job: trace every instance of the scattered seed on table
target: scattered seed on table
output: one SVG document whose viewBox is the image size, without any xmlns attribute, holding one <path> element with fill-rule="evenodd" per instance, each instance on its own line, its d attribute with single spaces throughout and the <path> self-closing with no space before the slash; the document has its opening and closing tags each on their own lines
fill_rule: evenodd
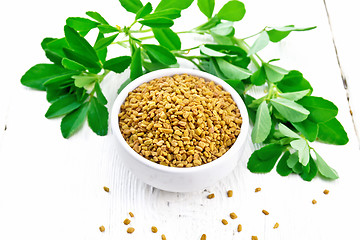
<svg viewBox="0 0 360 240">
<path fill-rule="evenodd" d="M 204 234 L 202 235 L 200 240 L 206 240 L 206 234 Z"/>
<path fill-rule="evenodd" d="M 166 240 L 166 236 L 163 234 L 162 233 L 161 238 L 162 240 Z"/>
<path fill-rule="evenodd" d="M 157 227 L 153 226 L 152 225 L 151 230 L 153 233 L 157 233 L 158 230 Z"/>
<path fill-rule="evenodd" d="M 279 227 L 279 223 L 277 222 L 276 222 L 273 228 L 274 229 L 278 228 Z"/>
<path fill-rule="evenodd" d="M 131 234 L 136 230 L 132 227 L 130 227 L 127 229 L 127 233 Z"/>
<path fill-rule="evenodd" d="M 131 221 L 127 218 L 126 218 L 123 223 L 126 225 L 130 224 Z"/>
<path fill-rule="evenodd" d="M 231 190 L 230 189 L 227 193 L 228 198 L 229 197 L 232 197 L 233 195 L 233 191 Z"/>
<path fill-rule="evenodd" d="M 225 225 L 229 224 L 227 223 L 229 222 L 225 219 L 221 219 L 223 220 L 221 222 Z"/>
<path fill-rule="evenodd" d="M 131 212 L 129 212 L 130 217 L 134 217 L 134 214 Z"/>
<path fill-rule="evenodd" d="M 236 219 L 237 217 L 237 215 L 233 212 L 231 213 L 230 214 L 230 218 L 232 219 Z"/>
<path fill-rule="evenodd" d="M 103 232 L 105 231 L 105 227 L 104 226 L 100 226 L 99 229 L 102 233 Z"/>
<path fill-rule="evenodd" d="M 255 189 L 255 192 L 257 192 L 261 191 L 261 188 L 259 187 Z"/>
<path fill-rule="evenodd" d="M 104 191 L 109 192 L 109 188 L 105 186 L 103 187 Z"/>
<path fill-rule="evenodd" d="M 258 240 L 258 237 L 257 236 L 253 236 L 252 235 L 251 240 Z"/>
<path fill-rule="evenodd" d="M 240 223 L 237 228 L 237 231 L 240 232 L 242 231 L 242 225 Z"/>
<path fill-rule="evenodd" d="M 312 201 L 312 204 L 316 204 L 317 202 L 314 198 Z"/>
<path fill-rule="evenodd" d="M 213 194 L 214 193 L 210 194 L 207 196 L 208 199 L 212 199 L 216 196 Z"/>
<path fill-rule="evenodd" d="M 265 210 L 262 210 L 263 214 L 268 215 L 269 215 L 269 212 Z"/>
<path fill-rule="evenodd" d="M 326 195 L 329 193 L 329 190 L 326 189 L 322 192 Z"/>
</svg>

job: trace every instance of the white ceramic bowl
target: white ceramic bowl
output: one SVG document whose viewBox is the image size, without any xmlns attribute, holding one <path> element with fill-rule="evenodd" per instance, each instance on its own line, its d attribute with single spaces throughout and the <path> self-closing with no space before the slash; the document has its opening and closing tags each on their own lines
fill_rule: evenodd
<svg viewBox="0 0 360 240">
<path fill-rule="evenodd" d="M 226 176 L 235 168 L 243 152 L 244 146 L 247 139 L 249 128 L 249 119 L 247 110 L 241 98 L 233 88 L 222 80 L 217 77 L 202 71 L 182 68 L 171 68 L 151 72 L 136 79 L 124 88 L 115 100 L 111 113 L 111 125 L 113 133 L 118 142 L 118 149 L 120 154 L 120 158 L 133 174 L 146 183 L 160 189 L 175 192 L 188 192 L 201 190 L 216 183 L 217 181 Z M 148 160 L 137 153 L 128 145 L 122 135 L 118 125 L 118 115 L 121 106 L 130 92 L 143 83 L 165 76 L 172 76 L 176 74 L 185 74 L 201 77 L 207 80 L 213 81 L 217 84 L 221 85 L 224 89 L 230 93 L 240 111 L 243 121 L 240 133 L 232 147 L 221 157 L 209 163 L 195 167 L 187 168 L 179 168 L 164 166 Z"/>
</svg>

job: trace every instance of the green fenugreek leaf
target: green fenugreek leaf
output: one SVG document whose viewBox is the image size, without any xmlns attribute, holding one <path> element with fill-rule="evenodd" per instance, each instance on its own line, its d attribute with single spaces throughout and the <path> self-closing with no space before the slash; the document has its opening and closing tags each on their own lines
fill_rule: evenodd
<svg viewBox="0 0 360 240">
<path fill-rule="evenodd" d="M 268 34 L 266 32 L 262 32 L 258 37 L 254 43 L 250 48 L 248 54 L 248 56 L 250 56 L 256 53 L 266 47 L 269 43 L 270 42 Z"/>
<path fill-rule="evenodd" d="M 296 102 L 281 98 L 274 98 L 276 99 L 271 99 L 270 102 L 279 113 L 286 119 L 291 122 L 300 122 L 306 119 L 310 112 L 302 106 Z"/>
<path fill-rule="evenodd" d="M 96 82 L 94 87 L 97 97 L 98 100 L 100 104 L 104 105 L 108 104 L 106 103 L 108 102 L 103 93 L 98 82 Z"/>
<path fill-rule="evenodd" d="M 68 138 L 72 135 L 82 126 L 86 119 L 87 113 L 89 108 L 89 104 L 88 102 L 81 104 L 81 107 L 80 107 L 68 114 L 62 119 L 61 124 L 61 131 L 64 138 Z"/>
<path fill-rule="evenodd" d="M 107 134 L 108 130 L 108 118 L 109 116 L 107 108 L 102 104 L 100 103 L 96 97 L 92 97 L 94 98 L 91 98 L 87 116 L 88 118 L 88 122 L 90 127 L 96 134 L 100 136 L 104 136 Z"/>
<path fill-rule="evenodd" d="M 152 10 L 152 6 L 150 2 L 147 3 L 147 4 L 142 7 L 142 8 L 137 11 L 135 18 L 135 20 L 142 18 L 143 18 L 149 14 L 150 14 Z"/>
<path fill-rule="evenodd" d="M 64 27 L 65 36 L 66 40 L 71 48 L 72 49 L 76 52 L 82 55 L 86 56 L 94 62 L 98 62 L 98 57 L 95 51 L 91 45 L 90 45 L 86 39 L 81 36 L 72 28 L 66 25 Z"/>
<path fill-rule="evenodd" d="M 292 171 L 292 169 L 288 167 L 287 162 L 290 156 L 290 152 L 288 151 L 286 151 L 280 159 L 276 167 L 276 170 L 279 175 L 284 176 L 288 176 Z"/>
<path fill-rule="evenodd" d="M 318 140 L 325 143 L 330 144 L 339 145 L 343 145 L 347 144 L 349 140 L 347 134 L 342 125 L 336 118 L 334 118 L 326 122 L 318 123 L 319 127 L 318 134 Z"/>
<path fill-rule="evenodd" d="M 76 96 L 74 95 L 67 95 L 60 98 L 51 105 L 45 115 L 46 118 L 53 118 L 61 116 L 71 112 L 81 106 L 81 102 L 78 102 Z"/>
<path fill-rule="evenodd" d="M 140 48 L 136 48 L 132 55 L 130 67 L 130 79 L 133 80 L 142 75 L 143 75 L 142 65 L 142 61 L 141 50 Z"/>
<path fill-rule="evenodd" d="M 154 58 L 161 63 L 165 65 L 172 65 L 177 63 L 177 61 L 174 55 L 166 48 L 161 46 L 150 44 L 143 44 L 142 46 L 145 51 Z"/>
<path fill-rule="evenodd" d="M 327 165 L 327 164 L 322 158 L 316 151 L 314 151 L 316 158 L 314 159 L 319 172 L 323 177 L 330 179 L 335 179 L 339 178 L 338 174 L 334 169 Z"/>
<path fill-rule="evenodd" d="M 174 8 L 183 10 L 187 8 L 191 5 L 194 0 L 180 0 L 182 1 L 176 0 L 161 0 L 157 7 L 156 7 L 155 11 L 157 12 L 163 10 Z"/>
<path fill-rule="evenodd" d="M 129 56 L 121 56 L 119 57 L 113 58 L 109 60 L 108 60 L 104 63 L 103 68 L 106 69 L 113 71 L 117 73 L 121 73 L 126 69 L 128 68 L 131 62 L 131 57 Z"/>
<path fill-rule="evenodd" d="M 265 101 L 260 104 L 260 105 L 257 110 L 255 123 L 252 132 L 251 136 L 252 140 L 254 143 L 258 143 L 262 142 L 266 139 L 270 132 L 271 128 L 271 119 L 268 107 L 266 102 Z"/>
<path fill-rule="evenodd" d="M 93 11 L 90 11 L 86 12 L 86 14 L 87 15 L 100 23 L 105 24 L 109 25 L 108 24 L 108 23 L 100 14 L 100 13 Z"/>
<path fill-rule="evenodd" d="M 69 70 L 54 64 L 37 64 L 31 68 L 23 75 L 21 79 L 21 83 L 25 86 L 26 86 L 39 90 L 45 90 L 45 88 L 44 84 L 49 81 L 60 81 L 68 79 L 73 75 L 78 73 L 77 71 Z"/>
<path fill-rule="evenodd" d="M 168 28 L 172 26 L 173 26 L 174 23 L 172 19 L 164 17 L 153 17 L 151 18 L 147 18 L 139 21 L 139 23 L 140 23 L 146 26 L 153 28 Z"/>
<path fill-rule="evenodd" d="M 204 15 L 210 19 L 212 16 L 214 10 L 215 4 L 215 0 L 198 0 L 197 3 L 198 6 L 200 10 Z"/>
<path fill-rule="evenodd" d="M 129 12 L 131 12 L 136 14 L 143 6 L 143 5 L 140 0 L 119 0 L 121 5 Z"/>
<path fill-rule="evenodd" d="M 66 21 L 66 25 L 67 25 L 72 28 L 79 32 L 81 36 L 85 36 L 90 30 L 97 27 L 98 23 L 88 19 L 79 17 L 69 17 Z"/>
<path fill-rule="evenodd" d="M 278 144 L 269 144 L 265 146 L 258 150 L 254 151 L 249 160 L 247 166 L 250 171 L 254 173 L 266 173 L 271 171 L 275 165 L 277 161 L 284 149 L 284 147 Z"/>
<path fill-rule="evenodd" d="M 98 39 L 98 41 L 96 41 L 94 47 L 95 51 L 99 51 L 105 48 L 111 44 L 116 38 L 118 35 L 119 34 L 114 34 L 114 35 L 104 38 Z"/>
<path fill-rule="evenodd" d="M 244 4 L 241 2 L 236 0 L 232 0 L 228 2 L 222 7 L 217 15 L 220 19 L 231 21 L 240 21 L 244 16 L 246 12 Z"/>
<path fill-rule="evenodd" d="M 180 50 L 181 48 L 181 42 L 179 36 L 169 28 L 153 28 L 152 30 L 156 39 L 159 43 L 161 46 L 165 47 L 170 50 Z"/>
</svg>

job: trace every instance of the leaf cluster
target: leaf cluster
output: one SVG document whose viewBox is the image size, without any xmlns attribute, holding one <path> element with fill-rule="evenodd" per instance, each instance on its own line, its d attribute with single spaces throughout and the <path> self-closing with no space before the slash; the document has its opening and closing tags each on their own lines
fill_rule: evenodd
<svg viewBox="0 0 360 240">
<path fill-rule="evenodd" d="M 336 118 L 338 110 L 333 103 L 320 97 L 312 96 L 312 87 L 299 71 L 284 69 L 274 63 L 277 59 L 263 61 L 257 53 L 270 44 L 276 43 L 286 38 L 291 32 L 308 31 L 316 27 L 300 28 L 290 25 L 279 27 L 266 27 L 254 35 L 241 39 L 235 37 L 234 22 L 242 20 L 246 13 L 245 5 L 241 1 L 231 0 L 226 3 L 214 14 L 215 0 L 197 0 L 197 6 L 207 19 L 205 23 L 182 32 L 175 32 L 171 29 L 175 20 L 181 17 L 181 12 L 189 7 L 195 0 L 161 0 L 155 8 L 149 1 L 145 5 L 139 0 L 119 0 L 122 7 L 127 11 L 134 14 L 133 22 L 128 26 L 111 25 L 100 13 L 93 11 L 86 12 L 87 18 L 79 17 L 71 17 L 66 20 L 63 38 L 45 38 L 40 45 L 51 63 L 38 64 L 29 69 L 20 80 L 23 85 L 46 92 L 48 101 L 51 105 L 44 116 L 48 118 L 62 117 L 61 126 L 62 135 L 67 138 L 74 134 L 86 120 L 93 131 L 100 136 L 106 135 L 108 131 L 108 117 L 107 100 L 101 88 L 101 83 L 109 72 L 121 73 L 130 68 L 130 77 L 119 88 L 118 93 L 129 83 L 145 73 L 160 69 L 179 66 L 176 59 L 182 58 L 191 62 L 199 69 L 217 76 L 233 87 L 243 99 L 247 107 L 253 126 L 251 137 L 254 143 L 261 143 L 263 147 L 254 152 L 248 162 L 248 168 L 251 172 L 260 173 L 270 172 L 276 165 L 276 170 L 282 177 L 293 173 L 299 174 L 304 180 L 309 181 L 318 174 L 333 180 L 338 177 L 336 171 L 327 165 L 317 152 L 310 146 L 310 142 L 319 141 L 330 144 L 342 145 L 348 142 L 347 134 L 341 124 Z M 211 35 L 214 41 L 182 50 L 180 34 L 184 33 Z M 113 46 L 129 48 L 129 56 L 119 56 L 111 59 L 107 58 L 108 49 Z M 256 99 L 247 93 L 254 86 L 265 86 L 267 90 L 265 96 Z M 89 31 L 96 31 L 98 37 L 92 46 L 86 38 Z M 143 43 L 148 39 L 156 38 L 158 44 Z M 245 40 L 249 38 L 257 38 L 250 47 Z M 117 41 L 119 36 L 126 40 Z"/>
</svg>

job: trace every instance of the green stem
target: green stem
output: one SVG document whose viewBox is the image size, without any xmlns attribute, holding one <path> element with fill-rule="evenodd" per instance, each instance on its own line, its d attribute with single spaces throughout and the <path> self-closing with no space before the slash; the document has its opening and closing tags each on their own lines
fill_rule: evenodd
<svg viewBox="0 0 360 240">
<path fill-rule="evenodd" d="M 206 70 L 203 68 L 197 63 L 192 59 L 194 58 L 189 58 L 188 56 L 178 55 L 177 56 L 177 57 L 185 59 L 189 61 L 195 65 L 199 70 L 204 71 Z"/>
<path fill-rule="evenodd" d="M 138 29 L 140 30 L 131 30 L 128 32 L 133 33 L 145 33 L 153 31 L 151 30 L 153 29 L 148 29 L 144 30 Z"/>
<path fill-rule="evenodd" d="M 267 27 L 266 27 L 260 31 L 259 32 L 249 36 L 242 38 L 242 40 L 248 39 L 258 35 L 265 31 Z"/>
</svg>

